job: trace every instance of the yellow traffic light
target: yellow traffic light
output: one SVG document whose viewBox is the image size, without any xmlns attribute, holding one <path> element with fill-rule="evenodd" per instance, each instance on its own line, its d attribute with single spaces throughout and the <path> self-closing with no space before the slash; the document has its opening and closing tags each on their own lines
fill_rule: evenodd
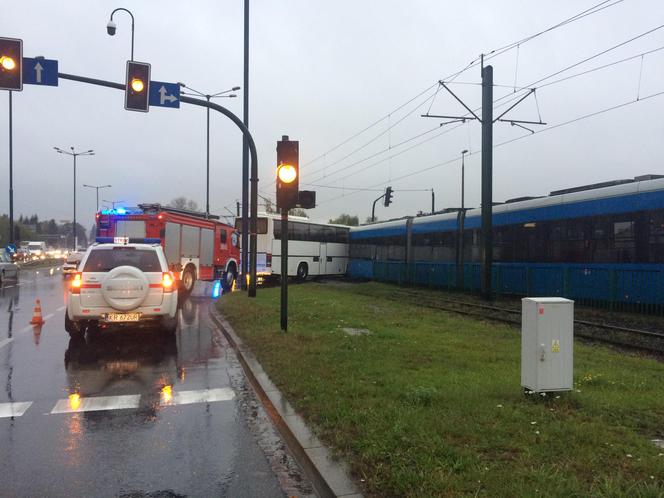
<svg viewBox="0 0 664 498">
<path fill-rule="evenodd" d="M 297 177 L 297 172 L 296 168 L 292 165 L 288 164 L 283 164 L 278 167 L 277 174 L 280 181 L 284 183 L 289 184 L 293 182 Z"/>
<path fill-rule="evenodd" d="M 139 92 L 139 93 L 143 91 L 145 87 L 144 83 L 141 79 L 135 78 L 131 80 L 131 87 L 135 92 Z"/>
<path fill-rule="evenodd" d="M 16 67 L 16 62 L 12 57 L 6 56 L 1 56 L 0 59 L 0 65 L 2 65 L 3 69 L 8 70 L 10 71 L 15 69 Z"/>
</svg>

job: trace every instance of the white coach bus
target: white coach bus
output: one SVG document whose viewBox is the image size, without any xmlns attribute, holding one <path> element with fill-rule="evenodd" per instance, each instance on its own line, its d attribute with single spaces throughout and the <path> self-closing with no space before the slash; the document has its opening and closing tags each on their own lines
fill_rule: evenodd
<svg viewBox="0 0 664 498">
<path fill-rule="evenodd" d="M 349 247 L 348 243 L 349 231 L 349 226 L 315 223 L 304 217 L 289 216 L 288 253 L 288 275 L 304 279 L 308 276 L 329 275 L 342 275 L 346 273 L 348 261 Z M 275 214 L 259 213 L 257 221 L 257 276 L 259 284 L 265 277 L 281 275 L 281 215 Z M 236 218 L 236 229 L 241 230 L 241 218 Z"/>
</svg>

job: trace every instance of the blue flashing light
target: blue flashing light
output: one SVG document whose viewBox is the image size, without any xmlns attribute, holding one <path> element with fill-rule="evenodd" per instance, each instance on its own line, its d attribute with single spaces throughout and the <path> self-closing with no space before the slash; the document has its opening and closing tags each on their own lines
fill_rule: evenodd
<svg viewBox="0 0 664 498">
<path fill-rule="evenodd" d="M 120 207 L 115 210 L 116 212 L 116 214 L 123 215 L 125 215 L 127 213 L 126 209 Z"/>
<path fill-rule="evenodd" d="M 221 281 L 218 280 L 214 282 L 212 293 L 212 298 L 214 299 L 218 298 L 221 294 Z"/>
</svg>

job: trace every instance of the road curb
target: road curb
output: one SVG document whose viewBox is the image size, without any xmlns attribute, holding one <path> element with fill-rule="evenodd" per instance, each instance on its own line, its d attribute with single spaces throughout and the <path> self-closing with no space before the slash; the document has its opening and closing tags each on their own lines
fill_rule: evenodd
<svg viewBox="0 0 664 498">
<path fill-rule="evenodd" d="M 270 379 L 249 349 L 241 340 L 227 321 L 211 305 L 210 310 L 211 318 L 235 350 L 246 375 L 264 406 L 266 411 L 281 434 L 291 452 L 301 466 L 313 485 L 317 494 L 322 498 L 362 498 L 362 494 L 354 482 L 350 479 L 348 469 L 344 464 L 333 459 L 328 450 L 307 426 L 303 419 L 299 416 Z"/>
</svg>

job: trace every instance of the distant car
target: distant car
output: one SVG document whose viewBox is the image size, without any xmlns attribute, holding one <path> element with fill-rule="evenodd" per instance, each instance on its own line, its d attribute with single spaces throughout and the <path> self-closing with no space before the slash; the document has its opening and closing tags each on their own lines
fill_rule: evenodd
<svg viewBox="0 0 664 498">
<path fill-rule="evenodd" d="M 46 259 L 46 246 L 45 242 L 28 242 L 28 251 L 31 259 Z"/>
<path fill-rule="evenodd" d="M 4 252 L 0 252 L 0 286 L 2 286 L 6 280 L 11 280 L 15 281 L 18 280 L 19 268 L 16 263 L 12 262 L 11 258 L 8 253 Z"/>
<path fill-rule="evenodd" d="M 87 329 L 109 328 L 113 326 L 136 327 L 147 325 L 157 325 L 169 334 L 173 334 L 177 326 L 177 305 L 178 297 L 177 286 L 173 275 L 170 271 L 161 245 L 140 243 L 103 243 L 93 245 L 88 248 L 70 282 L 68 289 L 67 311 L 65 315 L 65 329 L 72 338 L 81 338 Z"/>
<path fill-rule="evenodd" d="M 63 276 L 67 277 L 77 272 L 78 266 L 84 256 L 84 252 L 74 252 L 68 255 L 63 266 Z"/>
</svg>

